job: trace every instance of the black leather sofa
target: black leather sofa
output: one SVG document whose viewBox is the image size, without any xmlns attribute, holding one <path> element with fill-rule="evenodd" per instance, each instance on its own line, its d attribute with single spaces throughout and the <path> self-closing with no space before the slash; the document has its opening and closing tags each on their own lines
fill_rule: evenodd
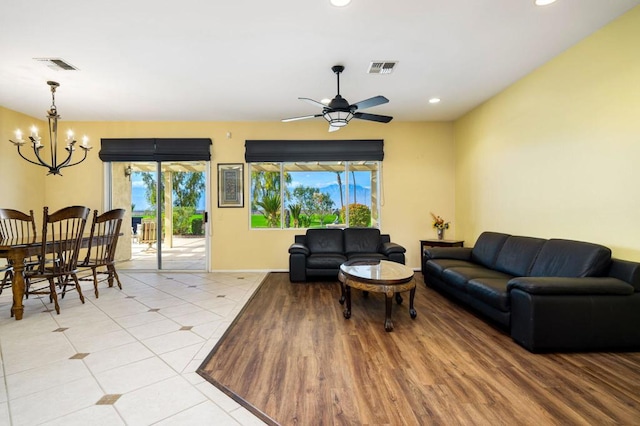
<svg viewBox="0 0 640 426">
<path fill-rule="evenodd" d="M 482 233 L 473 248 L 429 248 L 423 257 L 422 270 L 426 284 L 464 303 L 506 329 L 515 341 L 531 352 L 609 350 L 640 350 L 640 263 L 613 259 L 609 248 L 591 243 L 559 239 L 545 239 L 510 235 L 492 232 Z"/>
<path fill-rule="evenodd" d="M 348 260 L 388 260 L 404 264 L 406 249 L 400 245 L 391 242 L 389 234 L 381 234 L 378 228 L 353 228 L 337 229 L 316 228 L 307 230 L 305 235 L 296 235 L 293 243 L 289 249 L 289 266 L 290 282 L 302 282 L 311 279 L 324 279 L 337 280 L 340 265 Z"/>
</svg>

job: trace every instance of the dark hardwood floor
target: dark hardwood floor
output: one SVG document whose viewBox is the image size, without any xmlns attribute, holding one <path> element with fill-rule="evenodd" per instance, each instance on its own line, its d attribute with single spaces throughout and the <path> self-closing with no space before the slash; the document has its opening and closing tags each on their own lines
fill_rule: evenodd
<svg viewBox="0 0 640 426">
<path fill-rule="evenodd" d="M 384 301 L 382 295 L 371 294 L 367 299 L 358 291 L 353 292 L 352 317 L 348 321 L 342 316 L 338 282 L 290 283 L 286 273 L 271 273 L 199 370 L 200 374 L 269 423 L 312 425 L 391 425 L 466 424 L 495 425 L 640 424 L 640 353 L 598 353 L 532 354 L 518 345 L 506 334 L 424 285 L 420 272 L 415 274 L 419 282 L 415 302 L 418 318 L 411 320 L 408 311 L 408 292 L 403 305 L 393 305 L 394 331 L 384 332 Z"/>
</svg>

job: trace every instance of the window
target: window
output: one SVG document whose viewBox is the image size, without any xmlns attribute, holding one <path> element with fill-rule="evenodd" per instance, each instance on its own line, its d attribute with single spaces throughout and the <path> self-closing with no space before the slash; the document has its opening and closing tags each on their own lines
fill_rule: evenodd
<svg viewBox="0 0 640 426">
<path fill-rule="evenodd" d="M 356 227 L 379 227 L 380 161 L 328 161 L 324 162 L 258 162 L 249 164 L 250 176 L 250 212 L 252 229 L 269 228 L 281 229 L 286 228 Z"/>
</svg>

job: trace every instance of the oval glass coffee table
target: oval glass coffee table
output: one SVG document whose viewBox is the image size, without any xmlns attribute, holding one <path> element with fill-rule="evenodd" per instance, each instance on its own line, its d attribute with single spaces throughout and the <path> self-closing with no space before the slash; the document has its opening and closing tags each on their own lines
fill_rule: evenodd
<svg viewBox="0 0 640 426">
<path fill-rule="evenodd" d="M 417 313 L 414 307 L 414 301 L 416 286 L 413 270 L 402 264 L 384 260 L 376 261 L 355 260 L 342 263 L 338 276 L 342 286 L 343 294 L 346 304 L 344 311 L 344 317 L 348 320 L 351 316 L 351 287 L 365 291 L 385 294 L 386 301 L 384 326 L 386 331 L 393 331 L 393 323 L 391 319 L 392 300 L 395 293 L 398 305 L 403 301 L 399 293 L 410 290 L 410 301 L 409 312 L 412 319 L 416 319 Z"/>
</svg>

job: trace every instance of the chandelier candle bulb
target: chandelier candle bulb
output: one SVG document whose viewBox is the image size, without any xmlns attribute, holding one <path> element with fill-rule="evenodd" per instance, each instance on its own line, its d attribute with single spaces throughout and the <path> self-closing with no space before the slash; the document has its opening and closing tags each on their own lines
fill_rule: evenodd
<svg viewBox="0 0 640 426">
<path fill-rule="evenodd" d="M 16 142 L 21 143 L 19 142 L 23 142 L 22 137 L 22 133 L 20 129 L 19 129 L 15 131 Z"/>
</svg>

